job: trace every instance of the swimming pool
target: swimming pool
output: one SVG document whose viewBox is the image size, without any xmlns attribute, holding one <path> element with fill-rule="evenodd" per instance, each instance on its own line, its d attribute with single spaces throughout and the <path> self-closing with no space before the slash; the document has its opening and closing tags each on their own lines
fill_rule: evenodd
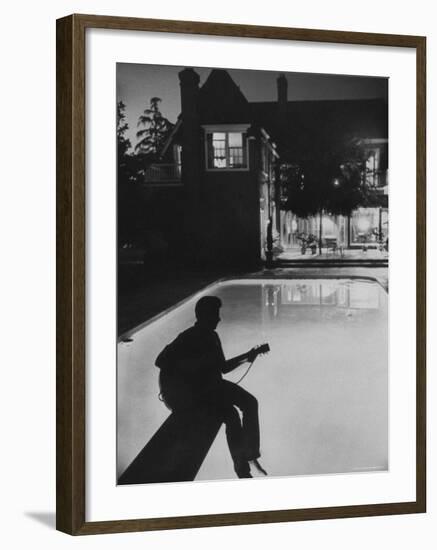
<svg viewBox="0 0 437 550">
<path fill-rule="evenodd" d="M 121 474 L 169 415 L 169 410 L 158 400 L 158 369 L 153 365 L 159 352 L 182 331 L 194 323 L 194 304 L 203 295 L 215 295 L 222 299 L 221 321 L 217 329 L 227 358 L 240 354 L 257 344 L 268 342 L 272 352 L 258 359 L 241 385 L 258 398 L 260 418 L 262 462 L 271 476 L 306 475 L 387 470 L 388 466 L 388 298 L 386 292 L 376 281 L 348 279 L 247 279 L 218 282 L 129 334 L 131 341 L 118 343 L 117 372 L 117 471 Z M 195 480 L 234 479 L 235 475 L 222 426 Z M 236 382 L 245 371 L 245 365 L 225 377 Z"/>
</svg>

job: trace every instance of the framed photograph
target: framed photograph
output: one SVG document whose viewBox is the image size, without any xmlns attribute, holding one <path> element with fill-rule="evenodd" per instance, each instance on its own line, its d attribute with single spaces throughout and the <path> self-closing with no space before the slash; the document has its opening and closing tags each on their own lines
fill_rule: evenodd
<svg viewBox="0 0 437 550">
<path fill-rule="evenodd" d="M 414 513 L 426 511 L 425 231 L 426 103 L 426 41 L 425 37 L 83 15 L 73 15 L 57 20 L 57 529 L 73 535 Z"/>
</svg>

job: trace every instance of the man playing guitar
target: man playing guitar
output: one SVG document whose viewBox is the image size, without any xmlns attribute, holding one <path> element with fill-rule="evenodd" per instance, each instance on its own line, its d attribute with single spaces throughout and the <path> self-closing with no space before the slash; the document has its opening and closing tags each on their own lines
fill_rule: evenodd
<svg viewBox="0 0 437 550">
<path fill-rule="evenodd" d="M 268 475 L 259 463 L 260 451 L 260 441 L 258 403 L 256 398 L 237 384 L 223 379 L 222 374 L 226 374 L 246 362 L 253 363 L 258 354 L 270 351 L 267 344 L 226 361 L 219 337 L 215 330 L 220 320 L 219 311 L 222 304 L 218 297 L 204 296 L 198 300 L 195 307 L 196 323 L 183 332 L 160 353 L 155 363 L 160 369 L 160 386 L 162 399 L 172 411 L 197 410 L 200 415 L 202 410 L 212 411 L 220 416 L 225 424 L 227 440 L 237 476 L 241 478 L 252 477 L 250 468 L 252 464 L 259 472 Z M 241 418 L 235 406 L 241 411 Z"/>
</svg>

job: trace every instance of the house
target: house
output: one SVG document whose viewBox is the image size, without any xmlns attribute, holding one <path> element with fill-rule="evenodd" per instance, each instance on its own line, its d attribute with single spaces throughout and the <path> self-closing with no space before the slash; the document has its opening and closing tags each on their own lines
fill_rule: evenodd
<svg viewBox="0 0 437 550">
<path fill-rule="evenodd" d="M 387 102 L 384 98 L 367 99 L 288 101 L 288 81 L 284 74 L 277 78 L 278 90 L 277 102 L 263 102 L 251 103 L 257 124 L 263 125 L 276 141 L 282 163 L 291 161 L 299 164 L 301 160 L 308 156 L 316 156 L 326 148 L 345 150 L 353 143 L 359 147 L 363 156 L 362 185 L 373 189 L 377 198 L 375 204 L 366 208 L 360 207 L 349 216 L 339 216 L 323 215 L 322 224 L 322 240 L 330 237 L 336 239 L 339 245 L 350 248 L 366 246 L 376 246 L 376 241 L 383 240 L 387 237 L 388 227 L 388 113 Z M 320 228 L 319 216 L 312 216 L 302 219 L 290 212 L 282 211 L 276 229 L 283 249 L 297 248 L 301 245 L 298 236 L 303 233 L 318 235 Z"/>
<path fill-rule="evenodd" d="M 176 248 L 192 261 L 211 264 L 253 265 L 266 257 L 276 243 L 282 249 L 298 247 L 300 232 L 317 234 L 322 221 L 322 238 L 334 237 L 342 246 L 362 246 L 363 242 L 377 241 L 387 228 L 387 159 L 388 127 L 386 102 L 381 99 L 313 101 L 288 101 L 288 82 L 284 74 L 277 78 L 277 100 L 268 102 L 249 102 L 226 70 L 212 69 L 204 84 L 199 87 L 199 76 L 192 67 L 180 71 L 181 114 L 162 152 L 162 162 L 148 167 L 143 185 L 156 196 L 167 197 L 163 200 L 165 216 L 161 223 L 170 241 L 181 242 Z M 359 143 L 366 156 L 362 184 L 375 188 L 380 195 L 380 202 L 371 208 L 357 209 L 350 217 L 325 215 L 321 221 L 314 216 L 302 219 L 289 212 L 281 211 L 280 164 L 292 160 L 296 162 L 310 151 L 317 156 L 327 142 L 340 145 L 352 140 Z M 175 202 L 179 209 L 175 215 Z"/>
<path fill-rule="evenodd" d="M 275 192 L 275 167 L 278 157 L 275 145 L 264 128 L 255 122 L 250 104 L 226 70 L 213 69 L 204 84 L 200 87 L 198 74 L 190 67 L 179 72 L 181 96 L 181 114 L 162 152 L 162 162 L 148 167 L 145 178 L 145 185 L 157 193 L 177 187 L 183 203 L 182 217 L 179 221 L 179 230 L 184 236 L 184 247 L 187 257 L 202 264 L 255 265 L 265 256 L 268 229 L 279 215 L 279 199 Z"/>
</svg>

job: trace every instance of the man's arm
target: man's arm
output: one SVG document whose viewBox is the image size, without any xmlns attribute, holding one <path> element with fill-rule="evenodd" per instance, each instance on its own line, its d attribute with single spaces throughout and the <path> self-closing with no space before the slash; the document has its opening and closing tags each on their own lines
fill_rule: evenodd
<svg viewBox="0 0 437 550">
<path fill-rule="evenodd" d="M 220 369 L 223 374 L 230 372 L 243 364 L 248 361 L 253 362 L 257 355 L 256 350 L 253 348 L 247 352 L 243 354 L 239 355 L 227 360 L 225 358 L 220 339 L 216 334 L 216 342 L 218 350 L 218 355 L 221 361 Z"/>
<path fill-rule="evenodd" d="M 225 374 L 232 371 L 246 362 L 253 362 L 257 355 L 255 350 L 251 349 L 250 351 L 230 359 L 226 360 L 222 369 L 222 372 Z"/>
</svg>

